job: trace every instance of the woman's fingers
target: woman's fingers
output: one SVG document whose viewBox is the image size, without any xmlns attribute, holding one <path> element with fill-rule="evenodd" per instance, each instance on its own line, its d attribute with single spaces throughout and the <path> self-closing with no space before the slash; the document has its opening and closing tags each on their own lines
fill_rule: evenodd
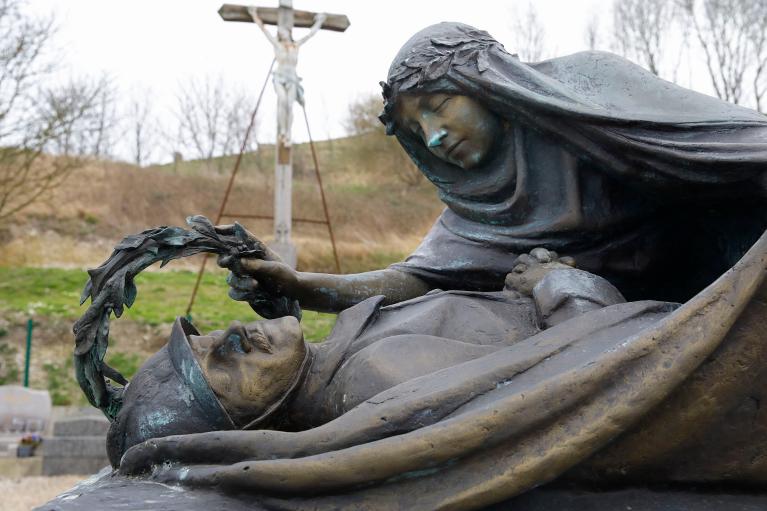
<svg viewBox="0 0 767 511">
<path fill-rule="evenodd" d="M 227 294 L 232 299 L 236 301 L 241 301 L 250 302 L 253 297 L 251 293 L 234 289 L 230 289 Z"/>
<path fill-rule="evenodd" d="M 233 235 L 234 233 L 234 224 L 224 224 L 222 225 L 214 226 L 214 229 L 216 233 L 223 235 Z"/>
<path fill-rule="evenodd" d="M 259 281 L 275 279 L 279 281 L 286 277 L 292 270 L 288 266 L 283 263 L 263 260 L 259 259 L 241 259 L 240 264 L 244 273 L 251 276 Z"/>
<path fill-rule="evenodd" d="M 273 270 L 273 266 L 280 263 L 267 262 L 263 260 L 257 259 L 241 259 L 240 262 L 241 267 L 245 270 L 245 272 L 254 276 L 264 272 L 268 274 Z"/>
<path fill-rule="evenodd" d="M 238 256 L 234 255 L 227 254 L 223 254 L 218 256 L 217 263 L 222 268 L 228 269 L 237 274 L 244 275 L 248 273 L 243 266 L 242 261 L 247 259 L 243 259 Z"/>
<path fill-rule="evenodd" d="M 241 264 L 245 273 L 256 279 L 261 289 L 267 292 L 279 294 L 291 297 L 298 291 L 299 285 L 299 280 L 298 273 L 288 265 L 280 262 L 260 260 L 258 259 L 241 259 Z"/>
<path fill-rule="evenodd" d="M 214 226 L 214 230 L 221 235 L 236 236 L 236 224 L 224 224 L 222 225 Z M 254 240 L 259 241 L 251 232 L 243 228 L 240 224 L 240 229 L 245 232 L 248 237 Z"/>
<path fill-rule="evenodd" d="M 227 282 L 230 286 L 229 296 L 234 300 L 249 301 L 248 296 L 258 292 L 273 294 L 292 293 L 296 291 L 298 284 L 298 273 L 290 267 L 280 262 L 259 259 L 239 258 L 235 256 L 219 256 L 219 264 L 231 270 L 230 274 L 227 278 Z"/>
<path fill-rule="evenodd" d="M 237 258 L 229 254 L 220 254 L 217 259 L 217 263 L 219 267 L 228 269 L 232 269 L 230 267 L 233 261 L 233 260 Z"/>
<path fill-rule="evenodd" d="M 257 281 L 251 277 L 243 276 L 238 275 L 232 272 L 230 272 L 226 280 L 228 285 L 232 288 L 245 292 L 251 292 L 255 291 L 258 287 Z"/>
<path fill-rule="evenodd" d="M 227 277 L 226 281 L 230 288 L 228 292 L 229 297 L 236 301 L 250 301 L 257 292 L 259 286 L 257 281 L 250 277 L 238 275 L 231 271 Z"/>
</svg>

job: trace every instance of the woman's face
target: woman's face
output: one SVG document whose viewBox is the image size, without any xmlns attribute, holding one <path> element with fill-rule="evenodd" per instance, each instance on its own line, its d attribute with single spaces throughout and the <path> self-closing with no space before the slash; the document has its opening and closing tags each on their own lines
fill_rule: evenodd
<svg viewBox="0 0 767 511">
<path fill-rule="evenodd" d="M 217 335 L 199 336 L 189 336 L 190 344 L 210 386 L 232 418 L 239 423 L 258 416 L 283 397 L 290 389 L 297 377 L 306 355 L 306 347 L 300 325 L 294 317 L 285 317 L 280 319 L 260 321 L 242 325 L 235 321 L 226 332 Z"/>
<path fill-rule="evenodd" d="M 442 93 L 429 94 L 403 94 L 397 100 L 395 111 L 395 118 L 397 125 L 422 141 L 429 151 L 441 159 L 465 169 L 471 169 L 482 163 L 490 153 L 494 142 L 500 133 L 501 126 L 499 118 L 482 105 L 468 96 Z"/>
</svg>

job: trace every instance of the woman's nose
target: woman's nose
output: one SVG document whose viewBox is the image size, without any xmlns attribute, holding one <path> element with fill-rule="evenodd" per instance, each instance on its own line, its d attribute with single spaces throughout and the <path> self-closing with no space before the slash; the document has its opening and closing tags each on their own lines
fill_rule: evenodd
<svg viewBox="0 0 767 511">
<path fill-rule="evenodd" d="M 442 144 L 442 141 L 448 134 L 446 129 L 442 128 L 443 129 L 436 130 L 432 132 L 427 141 L 427 146 L 429 148 L 438 146 Z"/>
</svg>

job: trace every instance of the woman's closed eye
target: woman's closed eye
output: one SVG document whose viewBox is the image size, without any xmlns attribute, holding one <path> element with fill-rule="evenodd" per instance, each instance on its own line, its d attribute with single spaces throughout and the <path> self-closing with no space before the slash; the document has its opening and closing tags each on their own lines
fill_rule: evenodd
<svg viewBox="0 0 767 511">
<path fill-rule="evenodd" d="M 445 105 L 451 100 L 451 96 L 447 96 L 441 101 L 437 104 L 436 108 L 433 108 L 434 112 L 438 112 L 442 110 Z"/>
</svg>

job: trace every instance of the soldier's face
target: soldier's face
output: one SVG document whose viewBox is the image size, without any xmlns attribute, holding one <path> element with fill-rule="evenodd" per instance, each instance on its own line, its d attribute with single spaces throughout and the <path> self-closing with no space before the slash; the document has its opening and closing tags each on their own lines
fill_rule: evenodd
<svg viewBox="0 0 767 511">
<path fill-rule="evenodd" d="M 471 169 L 482 163 L 489 156 L 495 140 L 500 135 L 501 125 L 499 118 L 482 105 L 468 96 L 438 93 L 428 94 L 404 94 L 398 98 L 395 110 L 395 121 L 401 128 L 422 141 L 429 151 L 441 159 L 465 169 Z"/>
<path fill-rule="evenodd" d="M 261 414 L 285 395 L 297 378 L 306 355 L 306 347 L 300 325 L 294 317 L 285 317 L 280 319 L 259 321 L 242 326 L 238 334 L 231 329 L 217 336 L 190 336 L 190 342 L 208 382 L 224 407 L 233 419 L 251 418 Z"/>
</svg>

